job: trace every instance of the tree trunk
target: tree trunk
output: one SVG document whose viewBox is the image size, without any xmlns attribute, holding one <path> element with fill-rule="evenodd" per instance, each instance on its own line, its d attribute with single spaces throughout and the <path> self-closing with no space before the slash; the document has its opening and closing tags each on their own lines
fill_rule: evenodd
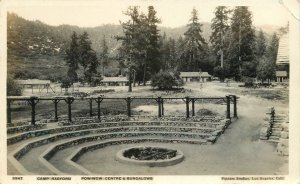
<svg viewBox="0 0 300 184">
<path fill-rule="evenodd" d="M 145 82 L 146 78 L 146 62 L 144 66 L 143 77 L 143 86 L 146 86 L 146 80 Z"/>
<path fill-rule="evenodd" d="M 134 69 L 133 82 L 133 87 L 136 87 L 136 80 L 135 82 L 136 76 L 136 71 Z"/>
</svg>

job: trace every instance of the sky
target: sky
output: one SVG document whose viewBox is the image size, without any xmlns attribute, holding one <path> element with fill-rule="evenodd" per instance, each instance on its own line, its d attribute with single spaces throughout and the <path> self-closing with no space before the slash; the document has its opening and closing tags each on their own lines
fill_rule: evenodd
<svg viewBox="0 0 300 184">
<path fill-rule="evenodd" d="M 162 20 L 161 26 L 172 27 L 182 26 L 187 24 L 193 7 L 198 10 L 198 15 L 201 22 L 210 22 L 214 15 L 214 10 L 217 5 L 226 5 L 232 7 L 237 4 L 229 3 L 225 0 L 223 4 L 220 4 L 220 1 L 209 1 L 205 0 L 201 1 L 191 0 L 121 0 L 104 0 L 74 1 L 68 0 L 60 1 L 56 0 L 48 1 L 20 1 L 16 0 L 8 3 L 7 8 L 9 12 L 13 12 L 26 19 L 31 20 L 39 20 L 47 24 L 56 26 L 58 25 L 65 24 L 76 25 L 82 27 L 93 27 L 105 24 L 119 24 L 120 21 L 124 21 L 129 18 L 122 13 L 130 6 L 138 5 L 144 13 L 148 5 L 153 5 L 157 12 L 157 16 Z M 250 5 L 249 7 L 253 14 L 253 24 L 256 26 L 266 25 L 285 26 L 287 23 L 290 15 L 286 8 L 276 1 L 274 0 L 270 1 L 266 0 L 262 3 L 261 1 L 250 1 L 253 3 L 239 4 L 237 5 Z"/>
</svg>

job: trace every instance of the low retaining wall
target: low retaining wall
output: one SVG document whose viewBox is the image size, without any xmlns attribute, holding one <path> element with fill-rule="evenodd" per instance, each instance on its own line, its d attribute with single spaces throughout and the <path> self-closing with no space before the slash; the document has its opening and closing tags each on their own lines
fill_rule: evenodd
<svg viewBox="0 0 300 184">
<path fill-rule="evenodd" d="M 172 126 L 193 127 L 208 127 L 213 128 L 220 129 L 224 130 L 230 123 L 229 119 L 225 120 L 221 120 L 218 122 L 175 122 L 167 121 L 163 122 L 159 121 L 153 122 L 146 121 L 126 122 L 127 121 L 119 122 L 109 122 L 86 124 L 69 126 L 57 128 L 48 129 L 33 131 L 27 132 L 19 135 L 13 136 L 7 139 L 7 143 L 8 145 L 13 144 L 20 141 L 28 139 L 32 137 L 36 137 L 49 134 L 53 134 L 63 132 L 80 130 L 87 129 L 106 127 L 123 126 Z"/>
<path fill-rule="evenodd" d="M 42 129 L 47 127 L 47 124 L 37 124 L 33 125 L 26 125 L 13 127 L 7 128 L 7 133 L 9 134 L 13 134 L 23 132 L 35 130 Z"/>
</svg>

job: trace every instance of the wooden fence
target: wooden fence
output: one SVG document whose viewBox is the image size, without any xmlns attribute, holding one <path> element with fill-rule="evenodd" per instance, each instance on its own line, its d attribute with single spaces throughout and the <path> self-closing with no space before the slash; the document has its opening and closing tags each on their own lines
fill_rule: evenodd
<svg viewBox="0 0 300 184">
<path fill-rule="evenodd" d="M 7 97 L 7 122 L 8 124 L 12 123 L 11 109 L 11 105 L 13 101 L 24 101 L 28 103 L 31 107 L 31 124 L 35 126 L 36 120 L 36 106 L 39 101 L 52 101 L 54 105 L 54 117 L 57 122 L 58 120 L 58 103 L 63 100 L 68 106 L 68 120 L 72 122 L 72 103 L 76 100 L 88 100 L 89 106 L 90 116 L 93 116 L 93 110 L 92 103 L 95 102 L 97 103 L 97 115 L 99 120 L 101 121 L 101 103 L 103 100 L 116 99 L 120 100 L 125 100 L 127 108 L 127 116 L 130 117 L 132 116 L 131 111 L 131 102 L 134 100 L 155 100 L 158 105 L 158 117 L 164 116 L 164 104 L 166 100 L 182 100 L 185 104 L 186 118 L 190 118 L 190 102 L 192 105 L 192 112 L 191 116 L 195 116 L 195 102 L 198 100 L 223 100 L 226 104 L 226 118 L 230 119 L 231 118 L 230 114 L 231 104 L 233 104 L 233 117 L 237 119 L 237 97 L 234 95 L 230 95 L 223 97 L 208 97 L 204 98 L 194 97 L 174 98 L 170 97 L 159 97 L 155 98 L 139 97 L 115 98 L 109 98 L 101 96 L 93 97 L 84 97 L 86 98 L 67 96 L 63 96 L 48 98 L 32 96 L 30 97 L 21 97 L 11 96 Z"/>
</svg>

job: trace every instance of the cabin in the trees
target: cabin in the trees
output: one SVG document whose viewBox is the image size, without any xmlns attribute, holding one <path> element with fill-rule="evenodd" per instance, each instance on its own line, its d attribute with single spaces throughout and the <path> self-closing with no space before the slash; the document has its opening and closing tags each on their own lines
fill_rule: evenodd
<svg viewBox="0 0 300 184">
<path fill-rule="evenodd" d="M 185 82 L 206 82 L 211 80 L 212 76 L 210 75 L 206 72 L 180 72 L 180 78 Z"/>
<path fill-rule="evenodd" d="M 287 71 L 276 71 L 276 82 L 288 82 L 288 76 Z"/>
<path fill-rule="evenodd" d="M 17 84 L 23 88 L 31 88 L 32 90 L 32 94 L 34 89 L 38 89 L 39 93 L 40 92 L 44 89 L 48 90 L 47 91 L 47 93 L 49 88 L 51 89 L 50 85 L 51 81 L 49 80 L 30 79 L 26 79 L 28 80 L 16 80 Z"/>
<path fill-rule="evenodd" d="M 128 85 L 129 81 L 126 77 L 104 77 L 103 80 L 102 79 L 100 83 L 101 85 L 110 86 L 123 86 Z"/>
<path fill-rule="evenodd" d="M 276 63 L 277 67 L 276 76 L 276 82 L 288 82 L 289 80 L 289 73 L 288 75 L 289 67 L 289 35 L 288 33 L 281 36 L 279 42 L 277 57 Z"/>
</svg>

